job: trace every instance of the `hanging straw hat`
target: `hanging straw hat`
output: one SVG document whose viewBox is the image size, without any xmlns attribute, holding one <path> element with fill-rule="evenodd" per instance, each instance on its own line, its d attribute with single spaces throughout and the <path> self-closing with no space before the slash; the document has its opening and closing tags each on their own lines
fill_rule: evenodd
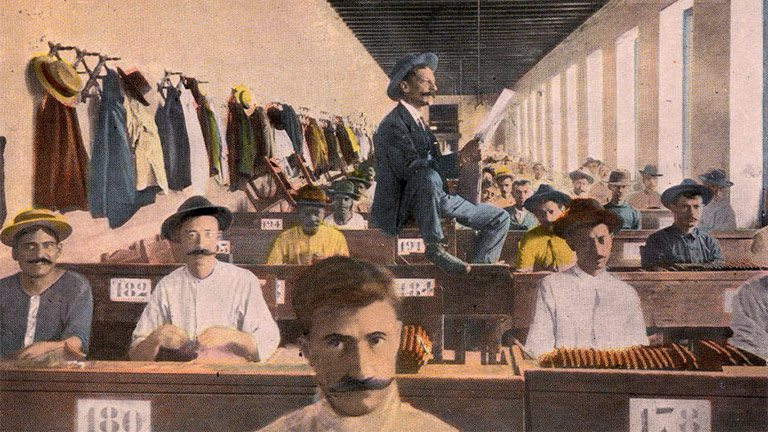
<svg viewBox="0 0 768 432">
<path fill-rule="evenodd" d="M 78 94 L 82 90 L 83 84 L 77 71 L 68 63 L 55 57 L 45 54 L 35 56 L 31 61 L 32 68 L 37 78 L 48 94 L 49 94 L 64 105 L 72 107 L 76 104 Z"/>
</svg>

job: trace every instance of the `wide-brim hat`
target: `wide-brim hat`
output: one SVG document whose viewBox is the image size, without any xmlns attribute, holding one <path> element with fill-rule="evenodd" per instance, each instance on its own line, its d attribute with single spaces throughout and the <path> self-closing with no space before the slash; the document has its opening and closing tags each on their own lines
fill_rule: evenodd
<svg viewBox="0 0 768 432">
<path fill-rule="evenodd" d="M 305 185 L 298 190 L 295 200 L 297 205 L 326 207 L 325 206 L 328 202 L 327 196 L 323 190 L 319 187 L 314 185 Z"/>
<path fill-rule="evenodd" d="M 14 218 L 12 223 L 3 228 L 0 232 L 0 241 L 7 246 L 13 246 L 14 237 L 23 229 L 34 226 L 45 226 L 57 231 L 59 241 L 66 239 L 72 232 L 72 227 L 63 216 L 47 209 L 41 209 L 33 208 L 18 213 Z"/>
<path fill-rule="evenodd" d="M 563 206 L 567 206 L 570 201 L 570 196 L 554 189 L 549 184 L 541 184 L 535 193 L 525 201 L 523 205 L 527 210 L 532 212 L 540 202 L 552 201 Z"/>
<path fill-rule="evenodd" d="M 718 169 L 713 169 L 697 177 L 705 184 L 715 186 L 724 187 L 728 187 L 733 186 L 734 183 L 728 180 L 727 179 L 725 171 Z"/>
<path fill-rule="evenodd" d="M 590 224 L 590 225 L 603 223 L 607 226 L 610 232 L 614 234 L 620 230 L 623 224 L 623 219 L 617 214 L 602 207 L 597 200 L 590 198 L 574 198 L 570 203 L 564 214 L 553 223 L 552 228 L 553 232 L 558 236 L 563 237 L 572 229 L 579 225 Z"/>
<path fill-rule="evenodd" d="M 404 78 L 415 66 L 427 64 L 434 73 L 438 64 L 438 57 L 433 53 L 425 52 L 427 53 L 410 53 L 398 60 L 394 66 L 390 74 L 390 81 L 387 90 L 387 96 L 391 99 L 396 101 L 403 97 L 402 93 L 399 89 L 399 84 Z"/>
<path fill-rule="evenodd" d="M 639 171 L 642 174 L 647 176 L 658 177 L 663 175 L 658 173 L 658 170 L 656 165 L 646 165 L 643 169 Z"/>
<path fill-rule="evenodd" d="M 505 178 L 509 178 L 514 179 L 514 175 L 507 169 L 506 168 L 502 168 L 498 170 L 497 170 L 495 175 L 494 176 L 494 180 L 498 182 L 499 181 Z"/>
<path fill-rule="evenodd" d="M 49 55 L 42 54 L 34 57 L 31 61 L 32 68 L 38 80 L 47 92 L 58 101 L 67 106 L 74 107 L 77 101 L 77 97 L 83 86 L 82 80 L 74 67 L 65 61 Z"/>
<path fill-rule="evenodd" d="M 177 231 L 182 221 L 190 217 L 209 215 L 216 217 L 219 223 L 219 229 L 224 232 L 231 225 L 233 218 L 232 212 L 227 207 L 213 205 L 209 200 L 202 196 L 193 196 L 180 205 L 177 212 L 167 218 L 163 223 L 161 227 L 161 236 L 166 239 L 172 239 L 173 234 Z"/>
<path fill-rule="evenodd" d="M 684 179 L 681 184 L 673 186 L 665 190 L 661 195 L 661 200 L 663 205 L 668 208 L 675 202 L 680 194 L 692 192 L 702 196 L 702 200 L 704 205 L 708 204 L 711 199 L 711 192 L 706 186 L 698 184 L 693 179 Z"/>
<path fill-rule="evenodd" d="M 140 102 L 145 106 L 149 106 L 150 104 L 145 97 L 152 89 L 152 87 L 144 75 L 137 69 L 131 69 L 126 73 L 122 68 L 118 66 L 117 69 L 122 81 L 124 90 L 132 97 Z"/>
<path fill-rule="evenodd" d="M 595 183 L 594 182 L 594 178 L 590 175 L 580 170 L 576 170 L 569 173 L 569 177 L 571 181 L 575 181 L 581 179 L 585 179 L 591 184 Z"/>
<path fill-rule="evenodd" d="M 619 169 L 611 172 L 608 180 L 608 184 L 612 185 L 623 186 L 629 186 L 631 179 L 631 175 L 627 170 L 623 169 Z"/>
<path fill-rule="evenodd" d="M 342 180 L 338 180 L 333 182 L 328 190 L 328 195 L 332 196 L 335 195 L 345 195 L 350 197 L 354 199 L 358 198 L 355 185 L 353 182 L 347 179 Z"/>
<path fill-rule="evenodd" d="M 243 85 L 233 86 L 233 91 L 236 101 L 242 105 L 246 109 L 250 108 L 252 102 L 252 98 L 250 92 L 246 86 Z"/>
</svg>

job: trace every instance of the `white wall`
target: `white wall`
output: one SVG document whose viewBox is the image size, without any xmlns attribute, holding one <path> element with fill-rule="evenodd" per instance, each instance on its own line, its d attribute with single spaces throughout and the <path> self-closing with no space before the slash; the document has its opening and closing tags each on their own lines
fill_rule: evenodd
<svg viewBox="0 0 768 432">
<path fill-rule="evenodd" d="M 588 139 L 587 148 L 587 154 L 601 160 L 604 159 L 603 132 L 603 94 L 604 90 L 603 83 L 603 50 L 597 50 L 586 57 L 587 88 Z"/>
<path fill-rule="evenodd" d="M 617 160 L 616 167 L 628 169 L 632 173 L 636 173 L 637 157 L 637 133 L 636 96 L 637 92 L 635 50 L 639 30 L 635 27 L 621 36 L 616 42 L 616 142 Z"/>
</svg>

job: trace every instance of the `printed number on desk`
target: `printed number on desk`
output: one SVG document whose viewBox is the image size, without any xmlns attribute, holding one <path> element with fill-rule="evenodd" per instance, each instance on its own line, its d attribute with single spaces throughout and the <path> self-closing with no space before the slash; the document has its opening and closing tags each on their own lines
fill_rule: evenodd
<svg viewBox="0 0 768 432">
<path fill-rule="evenodd" d="M 217 248 L 216 253 L 219 254 L 230 254 L 231 252 L 231 244 L 229 240 L 219 240 L 217 244 Z"/>
<path fill-rule="evenodd" d="M 275 300 L 276 304 L 285 304 L 285 280 L 275 280 L 274 284 L 275 292 Z"/>
<path fill-rule="evenodd" d="M 630 432 L 660 432 L 664 431 L 697 432 L 706 432 L 711 431 L 711 401 L 698 399 L 656 399 L 630 398 Z"/>
<path fill-rule="evenodd" d="M 120 278 L 110 278 L 110 300 L 114 302 L 129 302 L 144 303 L 148 302 L 151 292 L 151 279 Z"/>
<path fill-rule="evenodd" d="M 139 400 L 116 400 L 94 399 L 77 399 L 76 432 L 151 432 L 151 402 Z"/>
<path fill-rule="evenodd" d="M 278 218 L 272 218 L 270 219 L 260 219 L 261 229 L 264 230 L 283 230 L 283 220 Z"/>
<path fill-rule="evenodd" d="M 425 279 L 406 278 L 402 279 L 396 279 L 396 292 L 399 297 L 430 297 L 434 296 L 435 283 L 435 279 Z"/>
<path fill-rule="evenodd" d="M 422 239 L 418 238 L 409 238 L 407 239 L 398 239 L 397 249 L 398 251 L 398 255 L 408 255 L 414 253 L 425 253 L 425 245 Z"/>
</svg>

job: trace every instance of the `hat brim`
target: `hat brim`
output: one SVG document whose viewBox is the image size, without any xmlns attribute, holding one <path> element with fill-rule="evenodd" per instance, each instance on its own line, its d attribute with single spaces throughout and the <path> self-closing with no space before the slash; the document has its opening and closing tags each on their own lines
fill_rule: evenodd
<svg viewBox="0 0 768 432">
<path fill-rule="evenodd" d="M 165 239 L 171 240 L 174 234 L 178 229 L 181 221 L 187 218 L 192 217 L 209 215 L 215 217 L 219 222 L 219 231 L 225 231 L 230 227 L 233 220 L 232 212 L 228 208 L 220 206 L 206 206 L 183 210 L 176 213 L 167 218 L 163 223 L 161 227 L 161 237 Z"/>
<path fill-rule="evenodd" d="M 140 102 L 145 106 L 149 106 L 150 104 L 141 92 L 134 86 L 132 81 L 129 79 L 128 75 L 124 72 L 122 68 L 117 67 L 118 74 L 120 75 L 122 83 L 125 85 L 125 89 L 129 94 L 132 97 Z"/>
<path fill-rule="evenodd" d="M 523 205 L 529 211 L 533 212 L 538 205 L 543 202 L 551 201 L 561 205 L 568 205 L 571 199 L 570 195 L 557 191 L 553 190 L 553 191 L 543 193 L 537 195 L 535 194 L 526 200 Z"/>
<path fill-rule="evenodd" d="M 72 227 L 66 222 L 60 219 L 44 218 L 35 218 L 7 226 L 0 231 L 0 240 L 4 244 L 12 247 L 16 234 L 25 229 L 34 226 L 45 226 L 53 229 L 57 232 L 59 241 L 62 241 L 70 236 L 72 232 Z"/>
<path fill-rule="evenodd" d="M 570 181 L 574 181 L 578 180 L 583 179 L 587 180 L 590 184 L 594 184 L 594 178 L 586 174 L 569 174 Z"/>
<path fill-rule="evenodd" d="M 399 89 L 399 84 L 413 67 L 422 64 L 427 64 L 433 72 L 436 71 L 438 63 L 438 57 L 432 53 L 422 53 L 412 59 L 392 75 L 387 89 L 387 96 L 392 100 L 397 101 L 403 96 L 401 91 Z"/>
<path fill-rule="evenodd" d="M 653 177 L 659 177 L 663 176 L 663 174 L 653 173 L 643 171 L 639 171 L 640 174 Z"/>
<path fill-rule="evenodd" d="M 608 228 L 610 232 L 614 234 L 621 230 L 623 223 L 623 219 L 615 213 L 607 210 L 594 210 L 596 211 L 580 212 L 571 215 L 567 213 L 562 217 L 556 220 L 553 224 L 552 229 L 555 234 L 561 237 L 567 236 L 568 232 L 580 225 L 590 225 L 605 224 Z"/>
<path fill-rule="evenodd" d="M 31 60 L 32 68 L 39 82 L 43 87 L 47 93 L 66 106 L 73 107 L 76 105 L 79 91 L 75 91 L 75 94 L 71 96 L 67 96 L 63 94 L 53 86 L 50 83 L 43 70 L 44 65 L 58 61 L 57 58 L 46 55 L 38 55 Z"/>
<path fill-rule="evenodd" d="M 494 176 L 494 180 L 497 181 L 498 181 L 505 178 L 509 178 L 514 179 L 514 177 L 512 174 L 508 173 L 500 173 L 502 174 L 497 174 Z"/>
<path fill-rule="evenodd" d="M 673 186 L 665 190 L 661 195 L 661 200 L 663 205 L 668 208 L 676 201 L 679 195 L 690 192 L 694 192 L 699 195 L 701 195 L 703 204 L 706 205 L 711 201 L 711 193 L 707 187 L 702 185 L 684 184 L 686 185 L 679 185 Z"/>
<path fill-rule="evenodd" d="M 703 175 L 699 175 L 698 177 L 703 183 L 714 186 L 725 187 L 730 187 L 734 185 L 734 183 L 726 179 L 725 179 L 714 181 Z"/>
</svg>

